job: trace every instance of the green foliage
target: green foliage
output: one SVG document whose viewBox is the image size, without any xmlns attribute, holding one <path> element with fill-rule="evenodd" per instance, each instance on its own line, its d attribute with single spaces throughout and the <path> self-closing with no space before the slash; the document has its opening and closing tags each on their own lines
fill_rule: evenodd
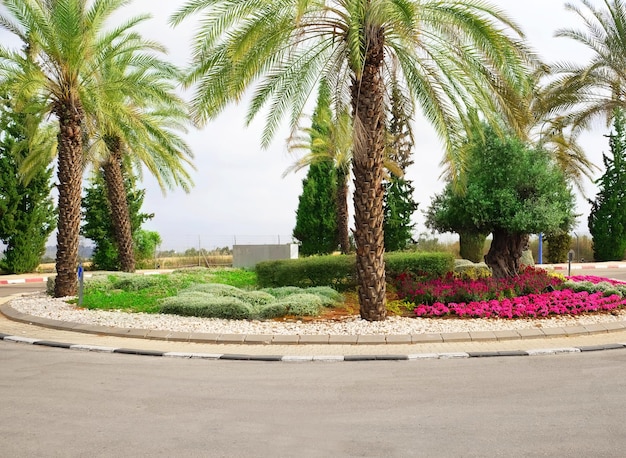
<svg viewBox="0 0 626 458">
<path fill-rule="evenodd" d="M 455 277 L 464 280 L 476 280 L 481 279 L 488 278 L 492 276 L 491 269 L 484 263 L 473 263 L 469 261 L 466 263 L 459 263 L 455 262 L 454 273 L 455 273 Z"/>
<path fill-rule="evenodd" d="M 401 178 L 393 177 L 384 183 L 385 190 L 384 203 L 384 242 L 386 251 L 398 251 L 406 249 L 413 240 L 413 229 L 416 224 L 411 222 L 412 215 L 417 210 L 418 204 L 413 200 L 414 188 L 411 183 Z"/>
<path fill-rule="evenodd" d="M 115 239 L 115 235 L 103 174 L 99 171 L 92 175 L 89 186 L 85 190 L 85 194 L 82 201 L 84 223 L 81 229 L 81 234 L 94 242 L 95 246 L 92 261 L 94 268 L 100 270 L 116 271 L 120 269 L 118 251 Z M 142 244 L 144 237 L 139 234 L 143 223 L 153 218 L 154 214 L 141 213 L 141 209 L 145 195 L 145 190 L 136 189 L 135 178 L 127 169 L 123 169 L 132 234 L 135 241 L 135 254 L 137 260 L 151 258 L 155 252 L 153 248 L 146 257 L 145 248 Z"/>
<path fill-rule="evenodd" d="M 133 237 L 135 249 L 135 255 L 138 263 L 145 261 L 154 257 L 157 248 L 162 242 L 161 238 L 158 232 L 141 229 L 134 233 Z"/>
<path fill-rule="evenodd" d="M 435 197 L 428 211 L 429 225 L 441 232 L 458 232 L 466 230 L 476 233 L 489 233 L 499 230 L 523 234 L 556 231 L 566 222 L 573 219 L 574 197 L 561 172 L 543 150 L 530 148 L 511 134 L 502 139 L 489 127 L 484 127 L 484 137 L 477 133 L 475 138 L 468 143 L 466 179 L 467 184 L 463 192 L 455 192 L 452 184 L 448 184 L 442 194 Z"/>
<path fill-rule="evenodd" d="M 416 253 L 386 253 L 385 257 L 386 273 L 388 277 L 396 276 L 404 272 L 408 272 L 420 275 L 425 275 L 429 277 L 444 277 L 448 272 L 452 272 L 454 268 L 454 256 L 450 253 L 443 253 L 439 252 L 431 253 L 420 252 Z"/>
<path fill-rule="evenodd" d="M 259 286 L 263 288 L 270 287 L 295 286 L 304 288 L 315 286 L 329 286 L 342 292 L 355 286 L 356 269 L 354 256 L 346 255 L 338 255 L 336 256 L 317 256 L 292 260 L 283 260 L 260 262 L 255 267 Z"/>
<path fill-rule="evenodd" d="M 592 206 L 588 220 L 588 226 L 593 239 L 594 260 L 599 261 L 622 260 L 626 251 L 626 131 L 624 110 L 616 110 L 614 114 L 613 133 L 609 140 L 612 158 L 603 154 L 603 160 L 606 171 L 597 182 L 599 190 L 595 200 L 590 202 Z"/>
<path fill-rule="evenodd" d="M 32 107 L 34 114 L 29 112 L 16 112 L 10 103 L 8 97 L 3 95 L 0 100 L 0 239 L 6 246 L 3 259 L 0 260 L 0 269 L 8 273 L 20 274 L 35 271 L 44 252 L 46 241 L 56 225 L 54 204 L 50 196 L 52 169 L 45 164 L 38 165 L 29 171 L 27 180 L 20 171 L 20 166 L 27 156 L 46 144 L 51 143 L 49 136 L 43 139 L 44 145 L 37 145 L 36 132 L 42 122 L 42 116 Z"/>
<path fill-rule="evenodd" d="M 310 132 L 310 148 L 311 154 L 320 159 L 311 163 L 306 177 L 303 181 L 303 189 L 296 213 L 296 225 L 293 232 L 293 237 L 300 241 L 300 253 L 305 256 L 332 253 L 338 246 L 337 229 L 337 173 L 329 154 L 322 154 L 327 147 L 332 127 L 330 123 L 332 117 L 330 88 L 327 84 L 321 83 L 319 91 L 316 108 L 313 114 Z"/>
<path fill-rule="evenodd" d="M 277 302 L 286 306 L 287 310 L 287 314 L 298 317 L 311 316 L 318 316 L 324 304 L 322 300 L 318 295 L 312 294 L 304 293 L 302 294 L 295 294 L 287 296 Z"/>
<path fill-rule="evenodd" d="M 355 276 L 355 257 L 348 255 L 336 255 L 332 256 L 321 256 L 290 260 L 268 261 L 256 264 L 256 269 L 259 286 L 269 288 L 292 286 L 304 288 L 315 286 L 328 286 L 339 291 L 344 291 L 356 287 Z M 387 275 L 396 275 L 402 272 L 426 273 L 433 276 L 441 276 L 453 270 L 454 256 L 450 253 L 396 253 L 386 253 L 385 258 Z"/>
<path fill-rule="evenodd" d="M 461 230 L 459 233 L 459 246 L 461 258 L 466 259 L 475 263 L 482 262 L 484 259 L 485 242 L 488 234 L 481 233 L 472 231 L 468 232 Z"/>
<path fill-rule="evenodd" d="M 461 193 L 450 182 L 441 194 L 435 197 L 427 214 L 428 225 L 442 232 L 467 232 L 471 234 L 481 234 L 494 233 L 490 250 L 485 259 L 497 277 L 517 275 L 523 247 L 523 234 L 555 232 L 569 226 L 574 219 L 574 196 L 561 171 L 544 150 L 529 147 L 511 134 L 501 137 L 490 126 L 484 126 L 482 132 L 477 132 L 466 143 L 467 167 L 465 176 L 466 186 Z"/>
<path fill-rule="evenodd" d="M 196 295 L 182 295 L 166 298 L 161 301 L 160 308 L 160 313 L 210 318 L 232 319 L 236 320 L 249 319 L 251 315 L 251 311 L 248 305 L 235 297 L 215 296 L 208 294 L 197 293 Z"/>
<path fill-rule="evenodd" d="M 572 242 L 572 238 L 570 234 L 566 232 L 556 232 L 558 233 L 548 234 L 544 237 L 547 244 L 546 262 L 552 264 L 566 262 L 568 258 L 568 254 Z"/>
</svg>

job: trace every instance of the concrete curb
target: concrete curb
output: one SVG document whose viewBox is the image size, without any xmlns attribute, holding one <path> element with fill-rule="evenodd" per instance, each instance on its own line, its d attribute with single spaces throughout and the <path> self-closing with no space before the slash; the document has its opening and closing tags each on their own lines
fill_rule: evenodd
<svg viewBox="0 0 626 458">
<path fill-rule="evenodd" d="M 397 335 L 358 335 L 354 336 L 336 335 L 260 335 L 234 334 L 214 334 L 128 328 L 115 328 L 54 320 L 28 315 L 15 310 L 8 302 L 0 304 L 0 313 L 11 320 L 41 327 L 73 332 L 121 337 L 164 341 L 209 344 L 274 345 L 314 345 L 318 346 L 335 345 L 363 346 L 444 343 L 483 342 L 493 342 L 517 340 L 542 339 L 558 337 L 584 336 L 622 331 L 626 330 L 626 322 L 611 322 L 580 326 L 553 328 L 539 328 L 499 331 Z"/>
<path fill-rule="evenodd" d="M 139 349 L 106 347 L 90 345 L 84 345 L 25 338 L 20 336 L 15 336 L 0 334 L 0 340 L 10 342 L 81 351 L 88 351 L 142 356 L 234 361 L 281 362 L 349 362 L 376 361 L 415 361 L 429 359 L 460 359 L 496 357 L 531 356 L 541 356 L 609 350 L 626 349 L 626 344 L 611 344 L 588 347 L 572 347 L 539 349 L 520 351 L 472 352 L 440 353 L 431 353 L 400 355 L 330 355 L 326 356 L 274 355 L 220 354 L 174 352 L 167 352 Z"/>
</svg>

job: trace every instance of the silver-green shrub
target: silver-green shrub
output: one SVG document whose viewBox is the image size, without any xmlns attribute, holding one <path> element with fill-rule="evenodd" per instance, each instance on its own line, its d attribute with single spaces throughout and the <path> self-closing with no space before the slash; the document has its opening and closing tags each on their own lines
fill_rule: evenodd
<svg viewBox="0 0 626 458">
<path fill-rule="evenodd" d="M 292 294 L 278 301 L 279 304 L 284 304 L 287 308 L 287 314 L 297 316 L 315 316 L 319 315 L 323 304 L 322 300 L 319 296 L 312 294 L 303 293 L 299 294 Z"/>
<path fill-rule="evenodd" d="M 284 286 L 286 287 L 266 288 L 260 290 L 270 294 L 276 298 L 280 299 L 290 295 L 295 294 L 301 293 L 304 291 L 302 288 L 293 286 Z"/>
<path fill-rule="evenodd" d="M 234 297 L 216 296 L 199 292 L 190 292 L 187 294 L 165 298 L 160 301 L 160 313 L 211 318 L 233 319 L 238 320 L 251 318 L 251 311 L 248 305 L 242 301 Z"/>
<path fill-rule="evenodd" d="M 273 303 L 267 305 L 260 309 L 258 313 L 258 318 L 264 320 L 278 318 L 284 316 L 288 314 L 288 308 L 286 304 L 282 303 Z"/>
<path fill-rule="evenodd" d="M 314 287 L 308 288 L 304 290 L 305 293 L 314 294 L 321 297 L 330 299 L 332 301 L 327 305 L 332 305 L 333 303 L 343 301 L 344 299 L 343 295 L 330 287 L 324 286 Z"/>
</svg>

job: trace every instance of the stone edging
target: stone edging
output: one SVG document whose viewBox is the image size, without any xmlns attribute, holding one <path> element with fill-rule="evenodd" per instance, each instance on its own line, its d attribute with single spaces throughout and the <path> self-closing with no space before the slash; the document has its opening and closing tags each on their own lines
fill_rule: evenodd
<svg viewBox="0 0 626 458">
<path fill-rule="evenodd" d="M 60 321 L 25 314 L 12 308 L 9 302 L 0 305 L 0 312 L 11 320 L 53 329 L 68 331 L 117 337 L 134 338 L 165 341 L 207 344 L 280 345 L 379 345 L 408 344 L 428 344 L 474 342 L 487 342 L 554 338 L 601 334 L 626 330 L 626 322 L 617 322 L 599 323 L 569 327 L 524 329 L 514 330 L 419 334 L 403 335 L 264 335 L 195 333 L 127 328 L 117 328 Z"/>
</svg>

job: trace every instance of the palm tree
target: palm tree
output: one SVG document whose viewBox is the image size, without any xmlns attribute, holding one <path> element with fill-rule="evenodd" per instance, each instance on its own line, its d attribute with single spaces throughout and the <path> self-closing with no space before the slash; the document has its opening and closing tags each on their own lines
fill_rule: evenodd
<svg viewBox="0 0 626 458">
<path fill-rule="evenodd" d="M 558 76 L 548 86 L 548 98 L 545 102 L 546 106 L 554 112 L 563 111 L 559 123 L 570 127 L 575 133 L 588 128 L 597 118 L 604 118 L 608 127 L 616 109 L 624 109 L 626 105 L 626 33 L 626 3 L 621 0 L 602 0 L 603 7 L 596 7 L 597 3 L 589 0 L 580 0 L 581 7 L 568 2 L 565 8 L 580 17 L 587 30 L 563 29 L 557 31 L 556 36 L 572 39 L 585 46 L 592 54 L 590 61 L 586 64 L 572 63 L 563 63 L 552 65 L 551 71 Z"/>
<path fill-rule="evenodd" d="M 188 83 L 197 87 L 193 100 L 196 119 L 201 123 L 215 117 L 230 102 L 241 98 L 251 85 L 257 84 L 247 117 L 249 121 L 269 104 L 262 144 L 267 145 L 286 111 L 290 108 L 292 127 L 296 124 L 311 93 L 321 77 L 325 77 L 352 110 L 355 230 L 358 288 L 361 316 L 368 320 L 383 320 L 386 316 L 386 295 L 383 232 L 383 152 L 385 147 L 384 74 L 389 71 L 391 59 L 398 61 L 399 77 L 443 140 L 448 154 L 466 127 L 478 121 L 464 116 L 466 106 L 478 107 L 486 119 L 492 120 L 502 113 L 518 128 L 516 120 L 525 108 L 519 95 L 527 90 L 529 53 L 521 43 L 521 31 L 503 12 L 477 0 L 325 0 L 190 0 L 171 18 L 174 25 L 197 13 L 203 14 L 196 40 Z"/>
<path fill-rule="evenodd" d="M 66 296 L 76 294 L 77 279 L 76 271 L 81 213 L 80 209 L 82 185 L 85 115 L 84 102 L 97 86 L 96 71 L 102 63 L 111 60 L 111 55 L 117 53 L 119 49 L 114 43 L 124 43 L 123 37 L 140 19 L 136 18 L 128 20 L 120 26 L 105 33 L 105 22 L 128 0 L 95 0 L 89 3 L 82 0 L 3 0 L 4 11 L 0 12 L 0 26 L 18 36 L 27 46 L 26 52 L 15 51 L 0 46 L 0 84 L 6 84 L 19 100 L 29 100 L 34 94 L 48 100 L 47 111 L 56 117 L 59 123 L 57 156 L 58 198 L 58 222 L 55 297 Z"/>
<path fill-rule="evenodd" d="M 174 82 L 179 80 L 179 72 L 174 66 L 160 59 L 157 53 L 163 53 L 164 49 L 156 43 L 147 42 L 137 35 L 125 40 L 125 53 L 115 55 L 111 62 L 105 62 L 98 70 L 101 83 L 97 94 L 88 100 L 96 105 L 89 111 L 90 142 L 89 159 L 97 168 L 102 167 L 121 270 L 129 272 L 135 271 L 135 262 L 131 224 L 122 167 L 134 167 L 139 174 L 143 165 L 156 177 L 163 191 L 180 185 L 187 192 L 192 182 L 185 166 L 190 166 L 191 150 L 176 131 L 185 131 L 184 125 L 189 118 L 184 103 L 174 92 Z"/>
</svg>

